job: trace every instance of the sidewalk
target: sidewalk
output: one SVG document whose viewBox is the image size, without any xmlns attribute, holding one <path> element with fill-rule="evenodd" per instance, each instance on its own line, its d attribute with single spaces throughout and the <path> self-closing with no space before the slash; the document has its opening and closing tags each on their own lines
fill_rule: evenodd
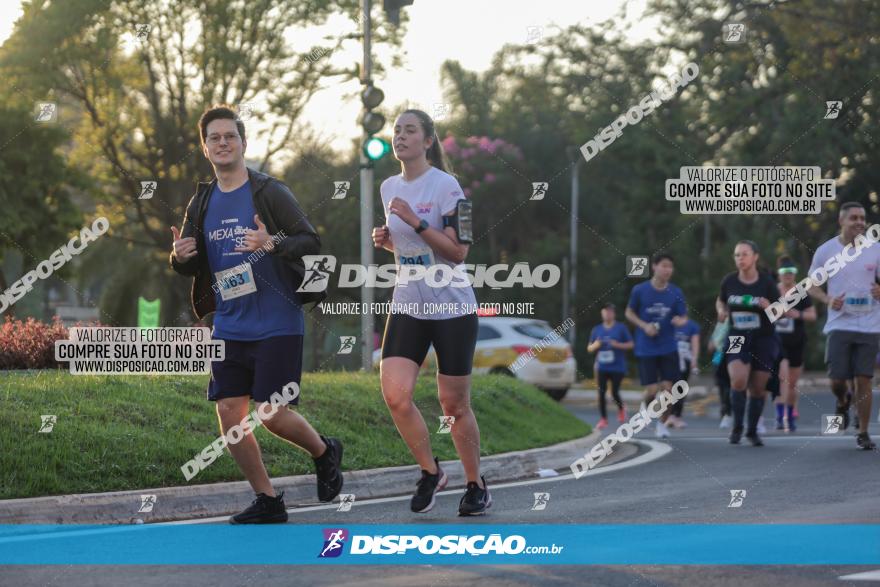
<svg viewBox="0 0 880 587">
<path fill-rule="evenodd" d="M 247 481 L 115 492 L 4 500 L 0 501 L 0 524 L 64 524 L 68 523 L 99 524 L 154 522 L 230 515 L 238 512 L 253 500 L 254 495 Z M 554 469 L 568 474 L 570 463 L 587 453 L 601 436 L 595 429 L 590 435 L 551 446 L 485 457 L 481 459 L 483 473 L 493 483 L 538 477 L 538 470 Z M 419 467 L 413 465 L 357 471 L 346 471 L 342 493 L 354 494 L 356 500 L 410 494 L 419 476 Z M 303 475 L 272 479 L 276 491 L 284 491 L 287 507 L 317 505 L 315 475 Z M 464 474 L 460 461 L 445 461 L 441 464 L 450 476 L 449 488 L 464 487 Z M 139 513 L 142 495 L 156 495 L 155 504 L 151 512 Z"/>
</svg>

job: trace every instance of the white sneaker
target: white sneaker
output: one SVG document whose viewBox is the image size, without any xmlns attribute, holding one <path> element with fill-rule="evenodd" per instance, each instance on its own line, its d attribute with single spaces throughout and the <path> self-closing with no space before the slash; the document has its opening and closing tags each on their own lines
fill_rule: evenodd
<svg viewBox="0 0 880 587">
<path fill-rule="evenodd" d="M 657 438 L 669 438 L 670 434 L 668 429 L 664 423 L 658 420 L 656 424 L 656 429 L 655 434 Z"/>
<path fill-rule="evenodd" d="M 732 424 L 732 419 L 730 415 L 724 415 L 721 420 L 720 423 L 719 428 L 722 429 L 727 429 L 731 428 Z"/>
<path fill-rule="evenodd" d="M 757 425 L 756 430 L 758 434 L 766 434 L 766 428 L 764 424 L 764 420 L 763 416 L 760 416 Z"/>
<path fill-rule="evenodd" d="M 668 429 L 674 429 L 679 427 L 677 421 L 677 417 L 673 415 L 669 415 L 666 420 L 665 425 Z"/>
</svg>

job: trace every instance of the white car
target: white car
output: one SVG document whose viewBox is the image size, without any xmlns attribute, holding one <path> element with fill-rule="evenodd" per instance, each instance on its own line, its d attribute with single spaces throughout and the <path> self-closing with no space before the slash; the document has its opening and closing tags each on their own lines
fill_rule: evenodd
<svg viewBox="0 0 880 587">
<path fill-rule="evenodd" d="M 526 318 L 506 317 L 480 317 L 478 337 L 474 360 L 474 374 L 493 373 L 515 376 L 542 389 L 557 401 L 562 399 L 576 379 L 576 364 L 571 347 L 562 335 L 555 336 L 551 327 L 546 321 Z M 527 355 L 531 350 L 532 356 Z"/>
<path fill-rule="evenodd" d="M 516 377 L 540 388 L 557 401 L 562 399 L 576 379 L 576 364 L 570 344 L 561 336 L 553 336 L 553 330 L 546 321 L 528 318 L 480 316 L 478 335 L 473 365 L 473 374 L 501 374 Z M 437 363 L 431 347 L 425 365 L 430 368 Z M 373 366 L 378 367 L 381 356 L 381 348 L 373 353 Z"/>
</svg>

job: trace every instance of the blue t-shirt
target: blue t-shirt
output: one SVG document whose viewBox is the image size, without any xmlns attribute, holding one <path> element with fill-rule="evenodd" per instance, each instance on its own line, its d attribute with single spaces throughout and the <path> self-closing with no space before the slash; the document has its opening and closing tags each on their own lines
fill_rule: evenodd
<svg viewBox="0 0 880 587">
<path fill-rule="evenodd" d="M 279 265 L 282 261 L 267 252 L 235 252 L 235 247 L 244 245 L 245 229 L 257 229 L 250 182 L 245 182 L 242 186 L 230 192 L 224 192 L 215 186 L 210 197 L 204 224 L 204 231 L 213 285 L 218 283 L 216 273 L 249 262 L 251 266 L 252 281 L 246 275 L 237 282 L 253 283 L 257 290 L 231 299 L 223 300 L 219 291 L 215 291 L 216 309 L 213 338 L 246 341 L 260 340 L 275 336 L 304 334 L 304 318 L 299 298 L 292 284 L 282 279 Z"/>
<path fill-rule="evenodd" d="M 634 352 L 637 357 L 658 356 L 677 352 L 677 345 L 673 326 L 671 322 L 672 317 L 686 315 L 685 297 L 680 289 L 670 282 L 664 290 L 658 291 L 652 286 L 651 281 L 647 280 L 635 286 L 632 291 L 628 305 L 642 320 L 651 323 L 659 323 L 660 327 L 659 334 L 651 338 L 640 328 L 636 328 Z"/>
<path fill-rule="evenodd" d="M 600 324 L 594 327 L 591 332 L 589 342 L 592 343 L 599 339 L 603 340 L 602 345 L 597 353 L 598 370 L 603 372 L 626 373 L 626 368 L 625 351 L 621 349 L 612 348 L 610 344 L 610 340 L 615 340 L 619 342 L 628 342 L 632 340 L 630 333 L 624 324 L 616 321 L 611 328 L 606 328 L 604 324 Z"/>
<path fill-rule="evenodd" d="M 700 334 L 700 327 L 693 319 L 688 319 L 687 323 L 683 326 L 675 327 L 675 336 L 677 343 L 679 357 L 684 360 L 688 361 L 692 361 L 691 336 Z"/>
</svg>

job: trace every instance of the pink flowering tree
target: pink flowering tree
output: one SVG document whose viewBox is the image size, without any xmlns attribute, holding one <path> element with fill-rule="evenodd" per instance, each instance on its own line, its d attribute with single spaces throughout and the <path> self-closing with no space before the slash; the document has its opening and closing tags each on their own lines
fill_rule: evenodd
<svg viewBox="0 0 880 587">
<path fill-rule="evenodd" d="M 501 139 L 482 136 L 472 136 L 462 139 L 448 135 L 441 142 L 466 197 L 474 202 L 474 237 L 476 244 L 481 240 L 488 243 L 489 259 L 498 260 L 502 253 L 499 249 L 496 231 L 492 229 L 500 219 L 505 217 L 507 210 L 519 203 L 511 196 L 518 191 L 523 191 L 523 183 L 527 181 L 522 170 L 524 157 L 520 148 Z"/>
</svg>

